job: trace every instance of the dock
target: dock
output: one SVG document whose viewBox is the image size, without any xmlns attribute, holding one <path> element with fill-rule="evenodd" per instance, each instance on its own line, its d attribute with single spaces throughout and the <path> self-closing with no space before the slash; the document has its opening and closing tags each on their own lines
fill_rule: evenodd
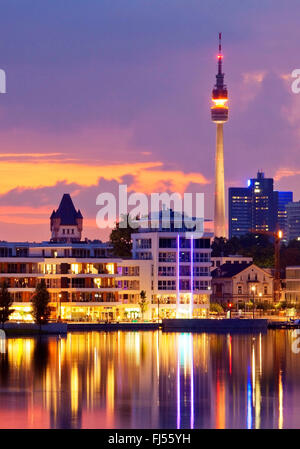
<svg viewBox="0 0 300 449">
<path fill-rule="evenodd" d="M 268 321 L 265 319 L 164 319 L 162 322 L 162 327 L 163 331 L 174 332 L 242 332 L 266 332 L 268 327 Z"/>
<path fill-rule="evenodd" d="M 130 322 L 126 323 L 125 321 L 121 323 L 68 323 L 68 331 L 74 332 L 78 331 L 82 332 L 83 331 L 119 331 L 117 330 L 124 331 L 149 331 L 158 330 L 160 325 L 159 323 L 145 322 Z"/>
</svg>

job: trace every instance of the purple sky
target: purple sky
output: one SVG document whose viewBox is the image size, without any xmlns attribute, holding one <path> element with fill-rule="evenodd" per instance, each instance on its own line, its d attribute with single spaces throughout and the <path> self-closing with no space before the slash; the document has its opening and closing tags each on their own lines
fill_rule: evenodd
<svg viewBox="0 0 300 449">
<path fill-rule="evenodd" d="M 0 67 L 7 73 L 7 94 L 0 96 L 0 239 L 45 239 L 49 237 L 48 217 L 64 192 L 71 192 L 76 207 L 81 209 L 86 219 L 85 234 L 93 238 L 102 235 L 95 225 L 96 195 L 102 191 L 115 191 L 119 182 L 126 182 L 131 190 L 149 191 L 172 190 L 206 193 L 206 217 L 212 218 L 213 207 L 215 126 L 210 122 L 210 95 L 215 80 L 218 31 L 223 31 L 224 72 L 229 91 L 230 121 L 224 126 L 226 186 L 243 185 L 260 169 L 277 179 L 275 186 L 281 190 L 293 190 L 295 200 L 300 199 L 300 96 L 291 92 L 291 71 L 300 67 L 299 0 L 204 1 L 194 0 L 68 0 L 63 1 L 0 0 Z"/>
</svg>

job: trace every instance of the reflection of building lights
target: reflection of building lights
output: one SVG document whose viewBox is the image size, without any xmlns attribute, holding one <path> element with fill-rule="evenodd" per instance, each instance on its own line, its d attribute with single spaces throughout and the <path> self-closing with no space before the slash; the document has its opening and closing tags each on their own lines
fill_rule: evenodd
<svg viewBox="0 0 300 449">
<path fill-rule="evenodd" d="M 190 240 L 191 244 L 190 248 L 191 252 L 190 259 L 191 257 L 191 268 L 190 266 L 191 274 L 191 281 L 190 279 L 191 285 L 190 304 L 190 318 L 192 318 L 193 314 L 193 291 L 194 285 L 193 287 L 194 281 L 194 274 L 193 272 L 194 268 L 194 264 L 193 257 L 194 259 L 193 247 L 194 245 L 193 236 L 192 234 Z"/>
<path fill-rule="evenodd" d="M 180 304 L 180 285 L 179 283 L 180 275 L 179 271 L 180 267 L 179 261 L 180 253 L 180 238 L 178 233 L 177 238 L 177 268 L 176 266 L 177 272 L 176 282 L 177 296 L 177 303 L 176 312 L 176 316 L 177 318 L 178 311 Z"/>
<path fill-rule="evenodd" d="M 281 429 L 283 428 L 283 395 L 282 376 L 282 372 L 280 369 L 279 374 L 278 395 L 279 404 L 278 409 L 278 428 Z"/>
<path fill-rule="evenodd" d="M 247 387 L 247 428 L 250 429 L 252 428 L 252 403 L 251 405 L 252 399 L 252 388 L 251 384 L 250 371 L 251 371 L 250 366 L 248 366 L 248 370 Z"/>
<path fill-rule="evenodd" d="M 75 364 L 72 368 L 71 373 L 71 409 L 73 414 L 76 414 L 78 410 L 78 402 L 79 386 L 78 369 L 76 365 Z"/>
</svg>

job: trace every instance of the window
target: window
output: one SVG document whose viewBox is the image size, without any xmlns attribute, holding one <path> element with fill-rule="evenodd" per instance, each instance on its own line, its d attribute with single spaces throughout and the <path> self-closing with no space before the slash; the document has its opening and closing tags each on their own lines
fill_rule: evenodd
<svg viewBox="0 0 300 449">
<path fill-rule="evenodd" d="M 136 243 L 136 247 L 139 249 L 151 249 L 151 239 L 137 239 Z"/>
<path fill-rule="evenodd" d="M 179 258 L 180 260 L 180 262 L 190 262 L 190 252 L 180 252 Z"/>
<path fill-rule="evenodd" d="M 179 286 L 180 290 L 190 290 L 190 281 L 188 280 L 183 280 L 181 279 L 179 283 Z"/>
<path fill-rule="evenodd" d="M 159 248 L 176 248 L 177 246 L 176 238 L 159 238 Z"/>
<path fill-rule="evenodd" d="M 210 262 L 210 253 L 206 252 L 194 252 L 194 262 Z"/>
<path fill-rule="evenodd" d="M 138 252 L 136 256 L 136 259 L 141 260 L 151 260 L 152 258 L 152 253 L 150 252 Z"/>
<path fill-rule="evenodd" d="M 209 276 L 210 274 L 210 272 L 209 267 L 201 267 L 195 266 L 194 269 L 194 276 L 198 277 L 201 276 Z"/>
<path fill-rule="evenodd" d="M 161 290 L 175 290 L 176 288 L 176 282 L 172 280 L 169 280 L 165 281 L 158 281 L 158 289 Z"/>
<path fill-rule="evenodd" d="M 85 278 L 72 278 L 72 288 L 85 288 Z"/>
<path fill-rule="evenodd" d="M 184 265 L 182 266 L 181 264 L 180 269 L 180 276 L 190 276 L 190 266 Z"/>
<path fill-rule="evenodd" d="M 238 286 L 238 295 L 242 295 L 242 286 Z"/>
<path fill-rule="evenodd" d="M 210 288 L 210 281 L 204 281 L 194 280 L 194 290 L 209 290 Z"/>
<path fill-rule="evenodd" d="M 176 253 L 174 252 L 159 252 L 159 262 L 176 262 Z"/>
<path fill-rule="evenodd" d="M 202 238 L 198 239 L 195 239 L 194 242 L 194 248 L 200 248 L 198 249 L 205 248 L 210 248 L 210 240 L 206 238 Z"/>
<path fill-rule="evenodd" d="M 165 266 L 159 266 L 158 269 L 158 276 L 175 276 L 175 267 Z"/>
</svg>

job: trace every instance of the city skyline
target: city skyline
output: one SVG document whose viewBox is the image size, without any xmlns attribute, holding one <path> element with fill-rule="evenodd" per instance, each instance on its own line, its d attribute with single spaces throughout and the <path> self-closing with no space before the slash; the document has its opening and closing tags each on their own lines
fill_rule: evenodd
<svg viewBox="0 0 300 449">
<path fill-rule="evenodd" d="M 259 169 L 275 179 L 278 190 L 292 190 L 297 201 L 300 196 L 299 180 L 300 166 L 297 109 L 300 97 L 291 91 L 291 71 L 298 67 L 297 44 L 297 12 L 300 7 L 294 0 L 287 7 L 280 2 L 266 2 L 263 6 L 255 0 L 250 6 L 233 2 L 219 15 L 214 13 L 221 3 L 214 1 L 202 6 L 193 0 L 185 10 L 178 0 L 167 7 L 154 1 L 151 5 L 134 1 L 124 7 L 119 3 L 114 10 L 107 1 L 100 5 L 91 0 L 70 10 L 70 3 L 57 4 L 57 10 L 27 1 L 17 7 L 15 1 L 3 7 L 0 22 L 0 65 L 7 73 L 7 93 L 0 96 L 0 129 L 1 149 L 0 188 L 0 231 L 3 240 L 15 240 L 14 235 L 19 235 L 21 240 L 42 240 L 47 239 L 49 211 L 55 207 L 63 193 L 69 192 L 84 212 L 86 236 L 93 238 L 102 237 L 95 223 L 96 211 L 95 198 L 102 190 L 115 192 L 120 182 L 128 183 L 129 189 L 147 193 L 160 190 L 205 192 L 205 216 L 213 218 L 214 160 L 215 131 L 207 112 L 216 59 L 216 33 L 222 29 L 225 48 L 226 80 L 231 87 L 230 120 L 225 129 L 225 152 L 226 194 L 229 186 L 245 185 L 247 178 Z"/>
</svg>

